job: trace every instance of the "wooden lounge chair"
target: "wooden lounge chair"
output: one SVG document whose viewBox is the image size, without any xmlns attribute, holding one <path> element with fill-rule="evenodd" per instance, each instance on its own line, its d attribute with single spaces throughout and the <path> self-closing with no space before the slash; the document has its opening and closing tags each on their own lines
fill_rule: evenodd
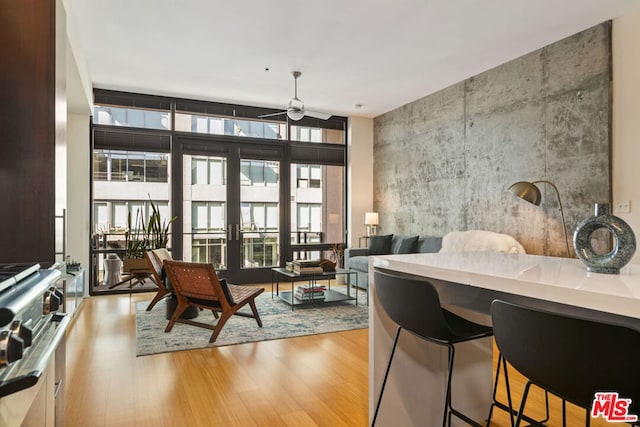
<svg viewBox="0 0 640 427">
<path fill-rule="evenodd" d="M 221 330 L 229 318 L 234 315 L 254 318 L 260 328 L 263 324 L 255 305 L 255 298 L 264 291 L 264 289 L 245 286 L 230 285 L 223 279 L 219 280 L 213 265 L 207 264 L 164 260 L 164 267 L 178 301 L 178 305 L 164 332 L 170 332 L 176 322 L 184 323 L 213 330 L 209 343 L 215 342 Z M 211 310 L 215 314 L 220 313 L 220 317 L 214 325 L 180 318 L 181 314 L 190 306 Z M 251 308 L 252 314 L 237 312 L 247 303 Z"/>
<path fill-rule="evenodd" d="M 163 261 L 167 259 L 171 260 L 172 258 L 169 252 L 166 248 L 162 248 L 145 252 L 144 257 L 146 260 L 152 275 L 154 281 L 158 287 L 158 291 L 146 309 L 146 311 L 150 311 L 161 299 L 172 294 L 171 290 L 167 288 L 162 272 L 163 265 Z"/>
</svg>

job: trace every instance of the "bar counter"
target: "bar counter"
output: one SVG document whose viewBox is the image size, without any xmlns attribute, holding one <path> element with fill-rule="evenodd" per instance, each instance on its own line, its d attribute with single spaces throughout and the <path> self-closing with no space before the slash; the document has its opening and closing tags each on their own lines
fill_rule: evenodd
<svg viewBox="0 0 640 427">
<path fill-rule="evenodd" d="M 547 310 L 621 324 L 640 329 L 640 265 L 630 264 L 617 275 L 590 273 L 578 259 L 486 252 L 465 252 L 377 256 L 370 262 L 369 397 L 370 416 L 372 416 L 392 344 L 396 326 L 386 315 L 377 300 L 373 272 L 379 269 L 402 275 L 427 279 L 437 288 L 442 304 L 452 311 L 479 323 L 490 324 L 490 304 L 495 298 Z M 379 416 L 379 426 L 411 426 L 440 425 L 444 401 L 446 358 L 446 349 L 423 341 L 408 333 L 403 332 L 389 377 Z M 457 345 L 452 394 L 454 407 L 480 421 L 486 419 L 491 399 L 492 365 L 492 347 L 490 338 Z"/>
</svg>

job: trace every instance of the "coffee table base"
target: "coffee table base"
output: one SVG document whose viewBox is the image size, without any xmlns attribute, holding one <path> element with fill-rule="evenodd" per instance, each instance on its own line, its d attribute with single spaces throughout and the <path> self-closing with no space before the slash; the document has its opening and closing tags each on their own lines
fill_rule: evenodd
<svg viewBox="0 0 640 427">
<path fill-rule="evenodd" d="M 275 295 L 292 306 L 292 310 L 297 306 L 313 304 L 317 305 L 320 304 L 354 300 L 356 305 L 358 304 L 357 279 L 357 273 L 351 270 L 337 269 L 333 272 L 314 274 L 296 274 L 283 268 L 272 268 L 272 297 Z M 311 300 L 302 300 L 294 297 L 294 286 L 295 282 L 308 282 L 309 285 L 317 285 L 319 280 L 327 280 L 328 284 L 327 288 L 324 292 L 324 298 L 320 298 Z M 346 293 L 339 292 L 331 289 L 331 281 L 337 275 L 343 275 L 348 276 L 353 274 L 356 278 L 356 284 L 347 283 Z M 280 291 L 279 287 L 280 283 L 280 278 L 288 279 L 291 285 L 291 291 Z M 354 292 L 354 296 L 351 295 L 351 286 L 355 286 Z M 276 288 L 274 294 L 274 283 Z"/>
<path fill-rule="evenodd" d="M 337 302 L 353 300 L 354 301 L 357 299 L 355 298 L 334 290 L 324 290 L 325 297 L 311 300 L 301 300 L 293 296 L 294 292 L 290 291 L 280 291 L 278 296 L 287 303 L 291 305 L 296 305 L 321 304 L 333 302 Z"/>
</svg>

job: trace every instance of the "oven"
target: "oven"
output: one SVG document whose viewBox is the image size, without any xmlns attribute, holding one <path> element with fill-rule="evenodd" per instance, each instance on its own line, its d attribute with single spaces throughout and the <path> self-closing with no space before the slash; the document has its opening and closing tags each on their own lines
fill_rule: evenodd
<svg viewBox="0 0 640 427">
<path fill-rule="evenodd" d="M 62 426 L 64 411 L 64 380 L 65 370 L 64 339 L 69 317 L 61 312 L 64 299 L 62 291 L 56 288 L 56 283 L 62 274 L 56 269 L 41 269 L 38 264 L 0 264 L 0 426 Z"/>
</svg>

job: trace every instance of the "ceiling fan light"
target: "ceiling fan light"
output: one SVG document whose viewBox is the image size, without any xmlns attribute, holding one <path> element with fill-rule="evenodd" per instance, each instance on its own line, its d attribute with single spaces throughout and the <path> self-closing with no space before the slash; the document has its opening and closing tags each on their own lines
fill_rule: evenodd
<svg viewBox="0 0 640 427">
<path fill-rule="evenodd" d="M 287 115 L 292 121 L 296 121 L 300 120 L 304 117 L 305 113 L 304 103 L 298 98 L 297 93 L 297 79 L 302 73 L 298 71 L 292 72 L 294 79 L 294 85 L 295 90 L 294 92 L 294 96 L 289 102 L 287 109 Z"/>
<path fill-rule="evenodd" d="M 300 110 L 289 109 L 287 112 L 287 115 L 291 120 L 296 121 L 301 120 L 304 116 L 304 111 Z"/>
</svg>

